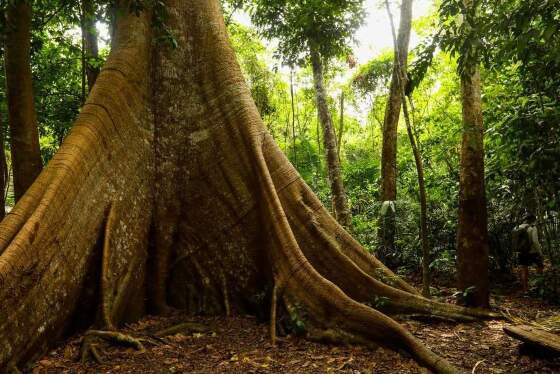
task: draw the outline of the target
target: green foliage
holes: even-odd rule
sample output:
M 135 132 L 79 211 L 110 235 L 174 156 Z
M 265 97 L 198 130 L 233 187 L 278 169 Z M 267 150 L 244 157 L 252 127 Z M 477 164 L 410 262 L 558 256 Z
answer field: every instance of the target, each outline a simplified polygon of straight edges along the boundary
M 268 54 L 266 48 L 259 39 L 256 31 L 234 22 L 231 22 L 228 26 L 231 41 L 235 49 L 246 80 L 251 90 L 254 101 L 262 116 L 269 116 L 273 114 L 275 110 L 271 98 L 272 93 L 280 83 L 277 76 L 269 70 L 267 64 Z
M 378 93 L 382 90 L 384 90 L 389 86 L 393 68 L 393 62 L 394 58 L 392 53 L 387 53 L 378 58 L 374 59 L 359 67 L 357 72 L 352 79 L 352 85 L 362 93 Z
M 254 24 L 262 31 L 264 36 L 271 39 L 278 38 L 278 54 L 290 65 L 301 65 L 306 61 L 311 43 L 318 47 L 320 55 L 326 60 L 349 53 L 348 45 L 352 41 L 354 33 L 363 20 L 365 13 L 362 0 L 253 0 L 249 6 Z
M 32 71 L 34 80 L 34 94 L 41 138 L 41 150 L 44 162 L 48 161 L 57 150 L 77 115 L 82 104 L 83 99 L 82 95 L 81 44 L 79 34 L 67 31 L 73 25 L 61 20 L 56 20 L 33 33 L 32 54 Z

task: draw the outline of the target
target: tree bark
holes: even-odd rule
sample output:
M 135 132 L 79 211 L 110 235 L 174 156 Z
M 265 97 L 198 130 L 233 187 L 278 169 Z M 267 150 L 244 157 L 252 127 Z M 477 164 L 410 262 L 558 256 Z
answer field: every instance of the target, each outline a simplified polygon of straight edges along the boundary
M 82 15 L 81 26 L 83 42 L 84 64 L 84 68 L 87 81 L 88 92 L 90 92 L 100 71 L 99 67 L 96 64 L 99 57 L 98 42 L 98 33 L 96 27 L 96 23 L 97 19 L 96 14 L 96 6 L 92 0 L 82 0 L 81 5 Z
M 290 73 L 290 90 L 291 102 L 292 124 L 292 144 L 294 161 L 294 165 L 297 169 L 298 162 L 297 164 L 297 150 L 296 145 L 295 124 L 296 118 L 295 105 L 293 77 L 293 70 L 291 70 Z
M 430 297 L 430 292 L 431 274 L 429 264 L 430 266 L 430 251 L 428 235 L 427 202 L 427 195 L 425 187 L 424 168 L 419 148 L 415 139 L 407 105 L 403 90 L 403 111 L 408 135 L 415 162 L 417 173 L 420 204 L 421 211 L 420 222 L 420 234 L 422 253 L 422 295 L 426 297 Z
M 4 124 L 0 116 L 0 221 L 4 218 L 6 213 L 5 209 L 6 205 L 6 193 L 9 183 L 9 172 L 5 152 L 5 131 Z
M 467 59 L 467 63 L 461 75 L 461 83 L 463 126 L 460 167 L 460 184 L 457 241 L 457 255 L 458 287 L 465 296 L 462 301 L 468 306 L 489 307 L 488 245 L 487 212 L 485 190 L 484 152 L 483 135 L 484 131 L 482 113 L 480 72 L 478 63 L 474 63 Z M 464 4 L 468 7 L 472 6 L 471 0 L 466 0 Z
M 427 208 L 427 196 L 425 186 L 423 163 L 418 145 L 413 132 L 406 99 L 405 86 L 408 75 L 406 70 L 400 63 L 400 55 L 408 51 L 401 51 L 398 43 L 393 20 L 388 1 L 385 2 L 390 21 L 394 46 L 398 57 L 396 61 L 398 69 L 398 86 L 401 94 L 403 111 L 407 132 L 413 153 L 416 165 L 418 182 L 421 212 L 420 223 L 420 235 L 422 250 L 422 294 L 426 297 L 430 297 L 430 286 L 431 276 L 429 267 L 430 263 L 430 252 L 428 239 Z M 409 97 L 412 110 L 414 110 L 412 103 L 412 99 Z
M 20 199 L 39 174 L 42 168 L 36 112 L 35 113 L 32 83 L 32 76 L 30 64 L 30 47 L 32 10 L 30 3 L 23 1 L 19 1 L 7 6 L 6 15 L 7 24 L 5 48 L 5 62 L 7 93 L 8 112 L 13 173 L 14 190 L 16 202 Z
M 421 363 L 437 373 L 452 373 L 456 369 L 433 353 L 385 313 L 409 313 L 465 320 L 494 316 L 489 312 L 426 300 L 360 246 L 328 213 L 266 131 L 230 46 L 218 1 L 168 0 L 168 28 L 177 38 L 177 48 L 155 43 L 148 13 L 138 16 L 119 11 L 115 44 L 72 130 L 53 159 L 7 217 L 0 224 L 0 370 L 22 364 L 38 355 L 62 335 L 70 334 L 103 318 L 100 311 L 117 326 L 145 313 L 146 301 L 162 312 L 170 305 L 194 313 L 247 313 L 259 308 L 270 310 L 269 299 L 261 297 L 274 285 L 283 305 L 304 322 L 307 331 L 333 330 L 342 337 L 375 341 L 392 348 L 408 350 Z M 99 308 L 99 291 L 110 296 L 110 302 Z
M 310 52 L 316 96 L 316 102 L 319 120 L 323 129 L 323 139 L 327 162 L 328 174 L 334 209 L 336 219 L 344 228 L 351 228 L 351 213 L 348 204 L 346 193 L 344 189 L 340 165 L 337 148 L 336 136 L 334 130 L 334 126 L 328 108 L 326 91 L 324 87 L 323 66 L 320 54 L 316 45 L 310 42 Z
M 394 60 L 392 76 L 383 127 L 383 136 L 381 162 L 381 188 L 380 201 L 397 201 L 397 133 L 402 101 L 400 85 L 399 69 L 407 70 L 408 50 L 410 37 L 412 16 L 412 0 L 402 0 L 400 21 Z M 379 219 L 379 242 L 378 257 L 390 265 L 396 265 L 394 260 L 395 252 L 395 215 L 392 209 L 387 209 L 387 215 L 381 215 Z M 390 9 L 387 9 L 392 20 Z
M 341 92 L 340 101 L 340 121 L 338 134 L 337 147 L 337 154 L 340 161 L 340 156 L 342 139 L 344 130 L 344 91 Z

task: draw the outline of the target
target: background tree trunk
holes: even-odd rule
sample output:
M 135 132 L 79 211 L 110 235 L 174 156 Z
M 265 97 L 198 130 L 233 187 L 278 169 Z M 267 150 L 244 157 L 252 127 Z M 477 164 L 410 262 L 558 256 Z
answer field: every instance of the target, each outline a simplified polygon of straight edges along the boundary
M 464 301 L 467 305 L 481 307 L 489 307 L 488 250 L 487 213 L 485 194 L 483 128 L 481 102 L 480 72 L 478 67 L 469 67 L 474 71 L 461 78 L 462 103 L 463 107 L 463 128 L 460 170 L 460 187 L 457 242 L 458 278 L 459 289 L 467 293 Z
M 42 161 L 40 152 L 37 120 L 34 103 L 30 62 L 30 46 L 32 9 L 30 4 L 25 1 L 19 1 L 7 6 L 6 15 L 7 23 L 5 53 L 5 60 L 7 95 L 13 174 L 14 193 L 16 202 L 20 199 L 42 170 Z
M 5 217 L 6 211 L 6 194 L 9 183 L 9 172 L 5 152 L 5 130 L 4 123 L 0 115 L 0 221 Z
M 340 161 L 340 155 L 342 144 L 342 140 L 344 129 L 344 91 L 341 92 L 340 101 L 340 119 L 338 135 L 337 146 L 337 153 Z
M 97 16 L 96 13 L 96 6 L 92 0 L 82 0 L 81 5 L 82 15 L 81 26 L 83 42 L 85 75 L 86 75 L 87 79 L 88 92 L 90 92 L 101 69 L 97 65 L 97 59 L 99 58 L 98 43 L 98 33 L 96 27 Z
M 417 173 L 420 204 L 421 211 L 420 218 L 420 234 L 422 253 L 422 294 L 426 297 L 430 297 L 430 285 L 431 281 L 430 262 L 430 249 L 428 235 L 427 201 L 427 195 L 425 185 L 423 160 L 422 160 L 420 150 L 416 142 L 412 127 L 407 104 L 403 92 L 403 111 L 409 139 L 415 162 Z
M 295 132 L 295 126 L 296 116 L 294 92 L 293 74 L 293 70 L 291 70 L 290 73 L 290 93 L 291 103 L 292 125 L 292 145 L 293 151 L 294 165 L 297 168 L 298 163 L 297 160 L 296 135 Z
M 347 228 L 351 228 L 351 214 L 343 184 L 339 159 L 338 154 L 336 137 L 331 117 L 328 108 L 326 92 L 324 87 L 323 66 L 321 57 L 317 47 L 312 43 L 310 43 L 310 52 L 315 88 L 318 116 L 323 129 L 323 139 L 327 162 L 328 173 L 335 214 L 337 221 L 343 226 Z
M 487 212 L 485 190 L 484 149 L 483 137 L 484 133 L 482 111 L 480 70 L 477 62 L 467 58 L 461 77 L 461 84 L 463 123 L 460 169 L 460 182 L 457 243 L 457 251 L 458 287 L 465 294 L 464 301 L 467 305 L 481 307 L 489 307 L 488 245 Z M 467 9 L 472 6 L 472 1 L 464 0 Z
M 430 263 L 430 253 L 428 237 L 427 208 L 427 196 L 425 186 L 423 161 L 422 160 L 420 151 L 414 135 L 410 118 L 406 99 L 405 86 L 408 79 L 407 72 L 400 63 L 400 57 L 395 61 L 398 65 L 398 83 L 402 99 L 402 104 L 405 123 L 415 162 L 417 173 L 421 211 L 420 224 L 420 235 L 422 251 L 422 294 L 426 297 L 430 297 L 430 280 L 431 276 L 429 267 Z M 392 15 L 388 1 L 384 1 L 386 6 L 390 21 L 394 47 L 399 57 L 403 52 L 399 48 Z M 409 97 L 412 110 L 414 110 L 411 97 Z
M 386 108 L 383 129 L 382 155 L 381 166 L 381 190 L 380 201 L 397 201 L 397 133 L 402 101 L 400 85 L 399 69 L 407 70 L 408 49 L 410 37 L 412 16 L 412 0 L 403 0 L 401 6 L 401 14 L 395 54 L 389 95 Z M 396 265 L 392 259 L 396 251 L 394 242 L 396 230 L 395 212 L 391 209 L 386 209 L 387 214 L 382 214 L 379 219 L 379 229 L 378 233 L 379 243 L 378 255 L 380 259 L 390 266 Z

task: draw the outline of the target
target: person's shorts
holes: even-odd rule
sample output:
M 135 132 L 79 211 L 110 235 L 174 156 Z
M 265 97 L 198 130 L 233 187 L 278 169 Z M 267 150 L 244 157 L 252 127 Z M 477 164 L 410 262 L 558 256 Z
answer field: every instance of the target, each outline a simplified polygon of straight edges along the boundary
M 537 253 L 519 253 L 518 257 L 518 261 L 519 265 L 524 266 L 528 266 L 535 265 L 539 267 L 543 267 L 543 259 L 541 255 Z

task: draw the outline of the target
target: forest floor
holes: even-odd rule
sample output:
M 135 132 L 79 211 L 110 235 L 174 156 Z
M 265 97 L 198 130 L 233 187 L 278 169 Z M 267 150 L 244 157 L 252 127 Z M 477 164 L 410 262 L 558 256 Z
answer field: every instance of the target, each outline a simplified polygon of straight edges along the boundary
M 149 316 L 134 324 L 126 326 L 122 331 L 137 336 L 150 335 L 174 325 L 188 321 L 207 327 L 205 332 L 182 332 L 160 339 L 157 345 L 145 344 L 146 350 L 142 353 L 132 349 L 101 344 L 98 348 L 103 360 L 102 364 L 91 362 L 83 364 L 78 361 L 81 337 L 75 335 L 39 360 L 33 369 L 32 373 L 427 373 L 425 369 L 418 366 L 408 355 L 381 348 L 373 349 L 357 346 L 340 346 L 308 341 L 302 337 L 290 336 L 278 342 L 276 348 L 270 344 L 267 324 L 258 322 L 254 317 L 242 316 L 229 318 L 221 317 L 188 317 L 177 313 L 168 317 L 157 317 Z M 468 373 L 560 373 L 560 357 L 552 358 L 523 348 L 519 342 L 505 335 L 502 329 L 508 323 L 504 321 L 486 321 L 471 323 L 400 321 L 428 347 Z M 560 314 L 560 308 L 551 306 L 539 300 L 520 295 L 515 285 L 510 284 L 494 290 L 491 303 L 528 320 Z M 439 298 L 451 301 L 455 289 L 438 286 Z

